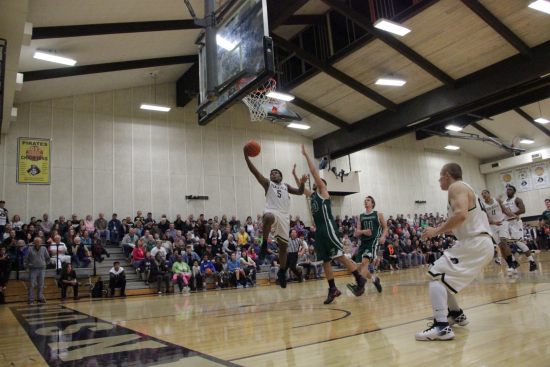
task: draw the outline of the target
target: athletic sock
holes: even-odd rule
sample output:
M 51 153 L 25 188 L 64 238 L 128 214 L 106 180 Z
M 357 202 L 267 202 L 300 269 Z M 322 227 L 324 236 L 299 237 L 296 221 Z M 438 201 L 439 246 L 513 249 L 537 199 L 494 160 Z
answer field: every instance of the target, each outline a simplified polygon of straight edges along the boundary
M 359 270 L 356 270 L 352 272 L 352 274 L 355 278 L 357 282 L 359 282 L 362 276 L 361 275 L 358 271 Z
M 502 263 L 504 261 L 503 257 L 499 257 L 499 261 Z
M 460 308 L 455 294 L 452 293 L 447 290 L 447 304 L 450 311 L 460 311 Z
M 514 259 L 513 259 L 512 255 L 508 255 L 510 256 L 507 256 L 506 261 L 509 267 L 512 267 Z
M 532 262 L 533 261 L 534 261 L 532 254 L 531 256 L 528 256 L 527 259 Z
M 334 279 L 330 279 L 329 281 L 328 279 L 329 288 L 331 288 L 331 289 L 336 287 L 335 284 Z
M 437 322 L 446 323 L 447 321 L 447 290 L 442 284 L 437 281 L 432 281 L 429 286 L 430 299 L 431 301 L 434 314 L 434 317 Z

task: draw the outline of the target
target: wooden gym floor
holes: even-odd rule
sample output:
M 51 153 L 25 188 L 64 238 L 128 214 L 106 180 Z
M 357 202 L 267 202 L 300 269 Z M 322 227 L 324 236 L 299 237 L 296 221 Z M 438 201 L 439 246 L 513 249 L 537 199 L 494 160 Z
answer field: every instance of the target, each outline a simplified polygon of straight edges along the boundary
M 292 283 L 284 290 L 274 284 L 251 289 L 201 292 L 189 295 L 138 296 L 125 299 L 67 302 L 62 306 L 53 301 L 44 306 L 29 307 L 24 302 L 0 306 L 0 366 L 150 366 L 210 366 L 229 365 L 252 366 L 413 366 L 429 365 L 446 366 L 550 366 L 550 251 L 535 255 L 540 270 L 530 273 L 524 256 L 517 275 L 508 276 L 504 266 L 488 265 L 475 281 L 460 294 L 458 299 L 471 323 L 465 327 L 454 327 L 456 339 L 446 342 L 416 342 L 412 334 L 426 328 L 432 313 L 428 293 L 427 266 L 379 274 L 385 291 L 379 295 L 370 283 L 364 296 L 356 298 L 345 288 L 350 276 L 336 278 L 336 284 L 343 293 L 332 305 L 323 305 L 327 289 L 326 281 L 312 281 L 302 284 Z

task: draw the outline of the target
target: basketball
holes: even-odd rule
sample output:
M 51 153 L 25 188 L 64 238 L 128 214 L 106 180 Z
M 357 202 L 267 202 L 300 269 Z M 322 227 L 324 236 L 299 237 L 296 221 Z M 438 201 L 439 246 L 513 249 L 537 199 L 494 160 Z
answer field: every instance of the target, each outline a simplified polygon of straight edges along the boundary
M 255 141 L 251 141 L 246 144 L 246 148 L 249 156 L 251 157 L 255 157 L 258 156 L 261 150 L 261 149 L 260 145 L 256 142 Z
M 211 275 L 212 273 L 212 269 L 208 268 L 205 270 L 205 274 L 207 275 Z

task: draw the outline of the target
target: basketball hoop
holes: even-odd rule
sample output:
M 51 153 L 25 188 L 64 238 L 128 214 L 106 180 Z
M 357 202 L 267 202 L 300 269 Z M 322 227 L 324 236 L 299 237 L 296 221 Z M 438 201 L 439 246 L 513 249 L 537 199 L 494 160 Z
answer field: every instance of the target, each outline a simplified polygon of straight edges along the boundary
M 282 102 L 267 96 L 268 93 L 276 90 L 276 80 L 270 79 L 259 89 L 255 90 L 247 96 L 243 98 L 243 101 L 250 111 L 251 121 L 260 121 L 268 117 L 268 112 L 272 112 L 276 113 L 278 107 Z M 243 78 L 237 85 L 237 89 L 239 90 L 245 85 L 252 81 L 255 77 Z M 269 104 L 273 104 L 273 111 L 269 111 Z

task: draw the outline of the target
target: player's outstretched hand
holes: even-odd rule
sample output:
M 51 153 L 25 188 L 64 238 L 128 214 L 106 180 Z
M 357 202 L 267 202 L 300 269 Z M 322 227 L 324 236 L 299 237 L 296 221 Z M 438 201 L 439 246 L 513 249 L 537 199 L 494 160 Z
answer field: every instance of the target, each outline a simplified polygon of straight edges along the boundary
M 438 234 L 436 234 L 437 229 L 433 227 L 426 227 L 422 233 L 421 239 L 423 240 L 434 237 Z
M 248 158 L 249 156 L 246 146 L 246 144 L 243 149 L 244 154 L 245 158 Z
M 300 181 L 301 184 L 305 184 L 307 182 L 308 176 L 304 174 L 301 178 Z
M 294 167 L 292 172 L 295 177 L 296 175 L 296 164 L 294 164 Z
M 305 147 L 303 143 L 302 142 L 301 148 L 302 146 L 302 154 L 307 157 L 308 156 L 305 150 Z

